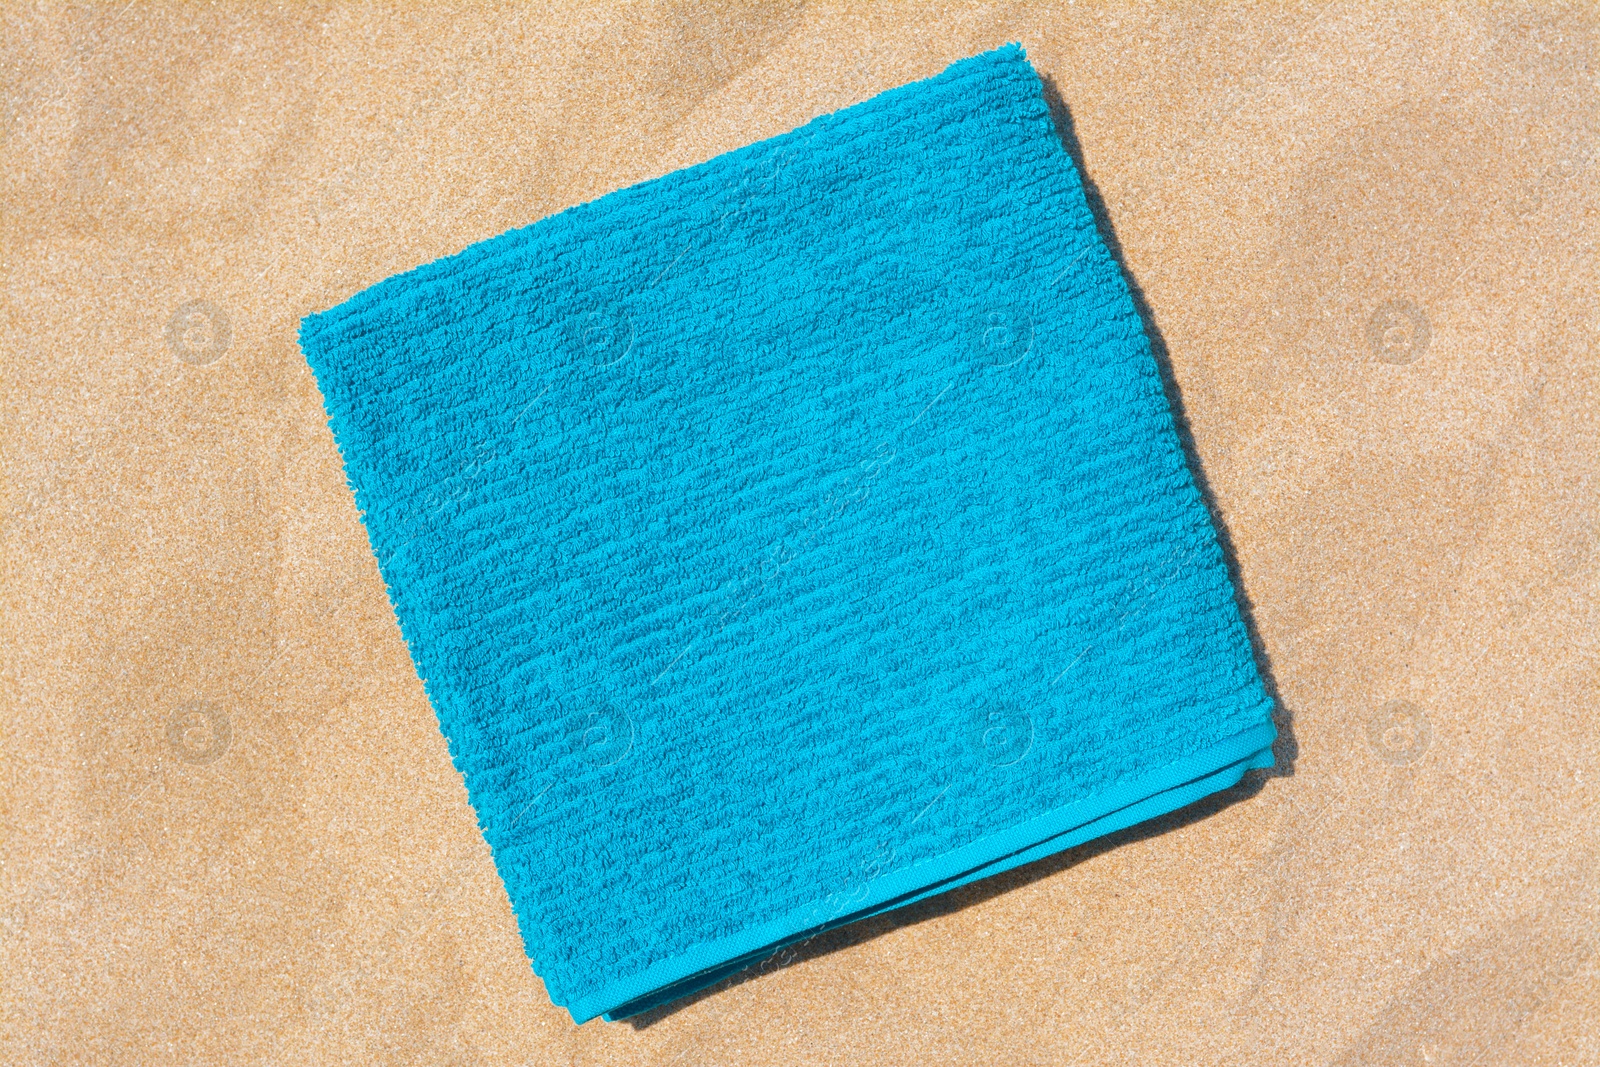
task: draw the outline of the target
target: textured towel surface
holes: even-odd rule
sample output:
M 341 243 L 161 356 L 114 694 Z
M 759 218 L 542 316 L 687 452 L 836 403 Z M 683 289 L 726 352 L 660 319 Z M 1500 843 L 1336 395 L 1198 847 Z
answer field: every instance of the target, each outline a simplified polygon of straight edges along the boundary
M 381 283 L 302 323 L 301 335 L 401 627 L 505 883 L 536 972 L 576 1020 L 623 1017 L 691 991 L 816 931 L 936 893 L 1173 809 L 1271 764 L 1272 717 L 1211 522 L 1185 462 L 1143 327 L 1022 50 L 1009 45 L 774 138 L 574 208 Z

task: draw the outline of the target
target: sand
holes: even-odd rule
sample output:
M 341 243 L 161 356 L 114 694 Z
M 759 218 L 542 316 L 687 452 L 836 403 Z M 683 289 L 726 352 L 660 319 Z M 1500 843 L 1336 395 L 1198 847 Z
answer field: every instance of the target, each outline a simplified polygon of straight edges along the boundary
M 1593 6 L 1091 5 L 761 4 L 509 7 L 211 4 L 8 5 L 0 16 L 0 269 L 4 276 L 0 706 L 4 731 L 0 954 L 0 1058 L 9 1063 L 890 1064 L 1600 1064 L 1600 505 L 1599 12 Z M 573 1025 L 529 969 L 506 899 L 392 615 L 295 332 L 299 319 L 391 274 L 569 206 L 785 130 L 1012 39 L 1043 73 L 1151 327 L 1283 713 L 1279 768 L 1179 814 L 799 947 L 712 991 L 629 1023 Z

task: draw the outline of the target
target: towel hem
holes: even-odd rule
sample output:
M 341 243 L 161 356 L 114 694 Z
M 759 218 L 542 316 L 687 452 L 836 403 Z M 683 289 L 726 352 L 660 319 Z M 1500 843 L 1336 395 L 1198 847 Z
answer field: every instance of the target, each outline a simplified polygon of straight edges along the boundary
M 639 973 L 615 981 L 566 1005 L 576 1024 L 602 1016 L 615 1022 L 696 991 L 757 963 L 776 951 L 825 931 L 924 899 L 1175 810 L 1238 782 L 1247 770 L 1273 766 L 1271 748 L 1278 731 L 1268 720 L 1208 748 L 1112 788 L 912 866 L 886 874 L 849 894 L 849 913 L 839 911 L 838 893 L 803 906 L 776 918 L 657 962 Z

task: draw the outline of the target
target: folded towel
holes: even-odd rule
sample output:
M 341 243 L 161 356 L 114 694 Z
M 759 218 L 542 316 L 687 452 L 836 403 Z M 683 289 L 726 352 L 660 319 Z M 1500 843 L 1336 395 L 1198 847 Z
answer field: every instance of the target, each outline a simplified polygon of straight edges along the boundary
M 1023 51 L 1013 44 L 709 162 L 626 188 L 387 280 L 302 323 L 300 333 L 401 628 L 503 879 L 535 970 L 576 1021 L 621 1018 L 693 991 L 816 932 L 953 888 L 1179 807 L 1271 764 L 1272 718 L 1214 530 L 1187 465 L 1141 321 Z

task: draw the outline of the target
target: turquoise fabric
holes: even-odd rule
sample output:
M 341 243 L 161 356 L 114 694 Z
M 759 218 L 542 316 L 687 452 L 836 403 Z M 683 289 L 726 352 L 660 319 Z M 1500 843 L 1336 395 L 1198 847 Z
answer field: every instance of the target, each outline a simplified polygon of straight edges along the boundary
M 1210 519 L 1185 461 L 1146 334 L 1022 49 L 1007 45 L 774 138 L 600 198 L 385 281 L 302 323 L 301 337 L 404 635 L 495 858 L 535 970 L 576 1020 L 623 1017 L 696 989 L 817 931 L 937 893 L 1189 803 L 1271 763 L 1272 714 Z

